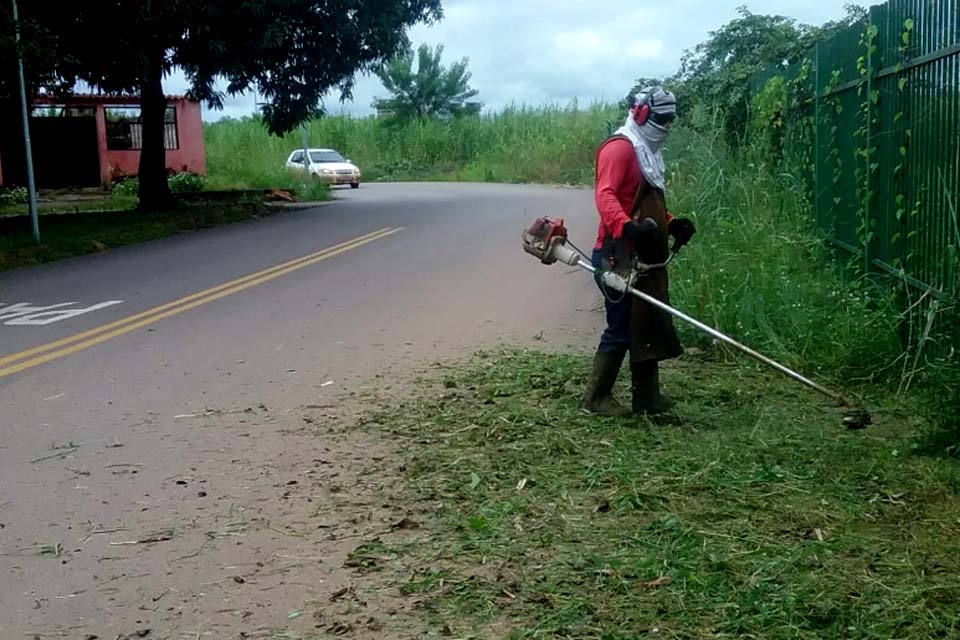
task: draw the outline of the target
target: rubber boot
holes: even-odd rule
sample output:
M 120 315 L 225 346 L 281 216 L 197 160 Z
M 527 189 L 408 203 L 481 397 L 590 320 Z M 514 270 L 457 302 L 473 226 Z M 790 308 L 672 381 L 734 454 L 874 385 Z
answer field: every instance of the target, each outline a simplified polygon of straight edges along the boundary
M 631 364 L 632 384 L 632 409 L 635 414 L 650 415 L 658 415 L 670 411 L 675 404 L 671 399 L 660 392 L 659 375 L 659 366 L 657 361 L 644 361 Z
M 612 393 L 613 388 L 627 350 L 603 351 L 598 349 L 594 357 L 593 366 L 582 401 L 582 407 L 585 412 L 592 414 L 608 417 L 624 416 L 629 414 L 628 410 L 617 402 Z

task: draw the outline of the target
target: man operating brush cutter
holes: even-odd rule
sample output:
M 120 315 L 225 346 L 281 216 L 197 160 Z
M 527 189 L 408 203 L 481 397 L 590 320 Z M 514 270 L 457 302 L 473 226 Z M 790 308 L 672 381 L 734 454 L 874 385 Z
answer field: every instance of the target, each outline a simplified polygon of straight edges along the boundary
M 681 356 L 682 348 L 673 325 L 673 317 L 831 399 L 843 412 L 843 424 L 850 429 L 862 429 L 873 422 L 868 411 L 857 403 L 745 345 L 735 339 L 670 305 L 667 267 L 697 231 L 688 218 L 676 218 L 667 211 L 664 195 L 664 162 L 660 150 L 677 115 L 674 95 L 660 87 L 650 87 L 635 96 L 624 126 L 601 145 L 597 154 L 595 199 L 600 219 L 599 231 L 592 255 L 588 256 L 571 243 L 563 219 L 541 217 L 521 233 L 523 250 L 547 266 L 558 262 L 591 272 L 605 299 L 606 327 L 602 335 L 582 403 L 584 409 L 591 414 L 614 416 L 630 414 L 611 394 L 624 359 L 629 351 L 632 382 L 632 410 L 634 414 L 653 415 L 668 412 L 674 403 L 660 392 L 659 361 Z M 675 240 L 668 249 L 669 235 Z
M 598 273 L 611 270 L 627 276 L 636 260 L 649 265 L 666 263 L 668 255 L 668 235 L 675 237 L 675 249 L 689 241 L 696 231 L 691 219 L 674 217 L 667 211 L 664 192 L 665 165 L 661 150 L 676 117 L 676 101 L 673 94 L 660 87 L 648 87 L 635 96 L 624 125 L 602 144 L 597 152 L 595 200 L 600 219 L 598 235 L 591 260 Z M 604 297 L 607 325 L 601 337 L 583 400 L 583 408 L 588 412 L 606 416 L 627 414 L 614 398 L 612 391 L 625 356 L 629 353 L 632 388 L 631 408 L 634 413 L 653 415 L 669 411 L 674 403 L 660 391 L 658 362 L 681 355 L 683 350 L 669 314 L 638 298 L 611 290 L 597 280 Z M 634 282 L 635 287 L 669 305 L 668 276 L 666 268 L 655 268 Z

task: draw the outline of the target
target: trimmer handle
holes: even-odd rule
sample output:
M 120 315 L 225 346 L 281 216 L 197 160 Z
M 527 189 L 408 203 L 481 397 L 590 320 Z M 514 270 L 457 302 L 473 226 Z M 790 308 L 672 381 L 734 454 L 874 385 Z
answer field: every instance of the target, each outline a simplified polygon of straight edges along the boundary
M 673 244 L 672 248 L 670 250 L 671 254 L 677 254 L 682 247 L 686 245 L 688 241 L 682 242 L 679 238 L 675 238 Z

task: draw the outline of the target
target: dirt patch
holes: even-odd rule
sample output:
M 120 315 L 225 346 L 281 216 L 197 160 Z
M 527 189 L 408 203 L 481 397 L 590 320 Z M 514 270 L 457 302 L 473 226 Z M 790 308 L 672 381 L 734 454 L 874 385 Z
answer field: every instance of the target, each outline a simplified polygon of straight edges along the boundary
M 401 571 L 394 550 L 410 543 L 424 517 L 400 500 L 399 454 L 378 436 L 351 428 L 356 416 L 349 400 L 280 413 L 266 406 L 151 418 L 131 427 L 131 442 L 63 443 L 30 459 L 23 469 L 47 487 L 66 494 L 68 507 L 54 520 L 29 528 L 30 496 L 4 506 L 0 525 L 0 575 L 7 586 L 0 610 L 1 637 L 110 639 L 123 638 L 307 638 L 336 636 L 374 638 L 415 636 L 414 616 L 404 615 L 418 600 L 384 586 L 383 572 Z M 154 461 L 174 446 L 180 453 L 179 470 L 171 476 L 168 465 Z M 177 442 L 189 433 L 190 448 Z

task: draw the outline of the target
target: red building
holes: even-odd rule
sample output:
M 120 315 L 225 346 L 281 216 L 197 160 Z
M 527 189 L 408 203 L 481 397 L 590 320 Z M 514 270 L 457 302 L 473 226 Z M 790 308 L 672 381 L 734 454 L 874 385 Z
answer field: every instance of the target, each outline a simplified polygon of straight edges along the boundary
M 37 188 L 59 188 L 108 187 L 118 178 L 137 175 L 142 141 L 142 129 L 139 100 L 136 96 L 73 95 L 60 99 L 42 99 L 34 103 L 30 117 L 31 138 Z M 182 96 L 169 96 L 164 133 L 167 169 L 172 173 L 187 172 L 206 174 L 201 105 Z M 23 147 L 18 125 L 20 118 L 5 117 L 6 129 L 0 141 L 0 186 L 26 185 L 26 177 Z

